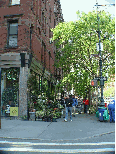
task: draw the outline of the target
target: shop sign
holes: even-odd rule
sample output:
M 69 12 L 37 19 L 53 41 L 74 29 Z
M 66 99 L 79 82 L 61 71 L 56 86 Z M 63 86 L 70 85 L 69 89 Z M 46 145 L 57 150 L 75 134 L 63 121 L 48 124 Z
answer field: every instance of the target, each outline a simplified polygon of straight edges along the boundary
M 18 107 L 10 107 L 10 116 L 18 116 Z

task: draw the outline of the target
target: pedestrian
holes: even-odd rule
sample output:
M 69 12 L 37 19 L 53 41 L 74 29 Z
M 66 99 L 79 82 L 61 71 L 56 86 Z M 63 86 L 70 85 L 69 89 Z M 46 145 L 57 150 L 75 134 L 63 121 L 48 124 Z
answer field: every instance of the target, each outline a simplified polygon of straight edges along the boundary
M 78 102 L 76 98 L 75 99 L 75 95 L 74 94 L 72 100 L 73 98 L 72 110 L 73 115 L 75 118 L 75 110 L 78 104 Z
M 89 103 L 89 100 L 87 98 L 85 101 L 85 112 L 87 116 L 88 107 Z
M 67 122 L 68 118 L 68 110 L 70 114 L 70 119 L 72 122 L 72 107 L 73 101 L 71 97 L 70 96 L 70 99 L 68 95 L 65 100 L 66 106 L 66 113 L 64 121 Z
M 108 106 L 108 108 L 110 116 L 110 123 L 113 122 L 115 122 L 115 100 L 114 100 L 111 102 L 110 103 Z

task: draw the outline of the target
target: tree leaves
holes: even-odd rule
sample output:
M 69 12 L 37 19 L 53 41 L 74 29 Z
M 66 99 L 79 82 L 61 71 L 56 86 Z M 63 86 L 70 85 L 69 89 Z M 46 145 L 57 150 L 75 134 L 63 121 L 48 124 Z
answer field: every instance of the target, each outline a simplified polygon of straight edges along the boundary
M 103 59 L 103 70 L 104 70 L 103 74 L 107 72 L 111 73 L 111 69 L 114 70 L 114 62 L 115 58 L 114 54 L 115 48 L 115 39 L 114 41 L 113 36 L 115 33 L 115 19 L 111 19 L 111 15 L 110 14 L 105 12 L 106 11 L 101 11 L 98 16 L 99 16 L 99 21 L 98 23 L 96 11 L 94 11 L 87 14 L 83 12 L 81 13 L 77 10 L 78 20 L 75 22 L 69 22 L 59 23 L 53 30 L 52 28 L 53 34 L 53 39 L 56 43 L 57 47 L 60 49 L 60 53 L 58 49 L 56 54 L 57 62 L 57 67 L 62 67 L 63 69 L 63 73 L 65 81 L 65 82 L 69 83 L 69 82 L 74 84 L 75 91 L 79 92 L 84 95 L 85 89 L 90 88 L 90 80 L 94 78 L 96 76 L 99 69 L 99 58 L 93 57 L 91 57 L 91 54 L 99 54 L 99 53 L 96 49 L 96 45 L 99 41 L 98 35 L 97 30 L 98 32 L 98 25 L 99 25 L 101 33 L 101 41 L 103 44 L 103 49 L 102 53 Z M 73 70 L 74 68 L 74 73 L 70 72 L 72 66 Z M 104 34 L 107 34 L 105 41 L 104 38 Z M 64 83 L 63 80 L 60 82 Z M 81 77 L 78 75 L 81 74 Z M 77 66 L 78 63 L 78 68 Z M 112 73 L 114 72 L 113 70 Z

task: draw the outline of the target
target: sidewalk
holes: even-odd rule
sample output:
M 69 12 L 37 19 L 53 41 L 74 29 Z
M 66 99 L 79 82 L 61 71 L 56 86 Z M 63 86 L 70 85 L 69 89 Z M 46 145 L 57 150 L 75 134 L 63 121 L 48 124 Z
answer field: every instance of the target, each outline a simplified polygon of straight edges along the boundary
M 75 140 L 81 138 L 86 138 L 94 136 L 98 136 L 102 134 L 108 133 L 115 132 L 115 123 L 105 122 L 101 122 L 94 116 L 96 115 L 87 115 L 87 116 L 84 114 L 77 114 L 76 117 L 73 117 L 73 121 L 64 122 L 64 118 L 57 119 L 57 122 L 53 122 L 35 121 L 29 121 L 13 120 L 1 119 L 1 125 L 0 134 L 0 138 L 15 138 L 32 139 L 51 140 Z

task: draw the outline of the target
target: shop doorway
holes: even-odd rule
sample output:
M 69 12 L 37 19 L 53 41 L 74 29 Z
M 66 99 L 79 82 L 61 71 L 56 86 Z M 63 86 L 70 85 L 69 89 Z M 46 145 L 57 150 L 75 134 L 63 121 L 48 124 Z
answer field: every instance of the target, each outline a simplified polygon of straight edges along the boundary
M 10 116 L 10 107 L 19 107 L 19 78 L 20 68 L 12 67 L 14 68 L 2 68 L 1 71 L 1 116 Z

